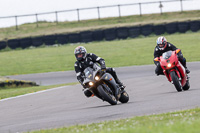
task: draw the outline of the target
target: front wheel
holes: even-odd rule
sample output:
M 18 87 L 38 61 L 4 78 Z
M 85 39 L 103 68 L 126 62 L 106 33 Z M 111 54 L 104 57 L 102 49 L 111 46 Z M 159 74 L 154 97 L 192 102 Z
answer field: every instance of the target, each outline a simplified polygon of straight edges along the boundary
M 119 100 L 121 103 L 127 103 L 129 101 L 129 97 L 128 93 L 124 90 L 121 94 L 121 96 Z
M 176 89 L 178 92 L 182 91 L 182 85 L 178 78 L 178 77 L 175 72 L 176 71 L 171 71 L 173 72 L 170 72 L 171 77 L 174 85 Z
M 117 104 L 117 100 L 116 99 L 114 96 L 114 95 L 111 94 L 108 89 L 101 85 L 100 84 L 97 88 L 97 89 L 100 94 L 102 98 L 102 99 L 106 101 L 112 105 L 116 105 Z

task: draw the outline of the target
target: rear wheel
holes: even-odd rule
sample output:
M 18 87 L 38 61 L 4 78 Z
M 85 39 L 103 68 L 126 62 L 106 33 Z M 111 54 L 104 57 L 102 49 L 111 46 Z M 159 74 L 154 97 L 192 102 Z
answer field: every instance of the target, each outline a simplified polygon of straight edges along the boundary
M 121 96 L 119 100 L 121 103 L 127 103 L 129 101 L 129 97 L 128 93 L 124 90 L 121 94 Z
M 190 86 L 189 80 L 188 79 L 184 87 L 183 86 L 183 90 L 186 90 L 184 91 L 189 90 Z
M 108 102 L 112 105 L 116 105 L 117 103 L 117 101 L 115 97 L 113 97 L 115 96 L 111 94 L 108 89 L 104 87 L 101 85 L 100 84 L 97 88 L 98 91 L 103 99 L 104 100 Z
M 178 92 L 182 91 L 182 87 L 181 83 L 178 78 L 178 77 L 175 72 L 176 71 L 171 71 L 173 72 L 170 72 L 171 77 L 174 85 L 176 89 Z

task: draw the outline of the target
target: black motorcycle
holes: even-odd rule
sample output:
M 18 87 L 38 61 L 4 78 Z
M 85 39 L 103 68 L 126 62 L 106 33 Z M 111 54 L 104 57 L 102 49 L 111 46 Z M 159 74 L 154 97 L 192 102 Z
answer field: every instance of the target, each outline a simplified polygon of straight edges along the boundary
M 111 74 L 101 71 L 101 67 L 96 63 L 92 63 L 91 66 L 92 67 L 87 67 L 84 71 L 84 79 L 83 84 L 96 96 L 104 101 L 106 101 L 112 105 L 116 105 L 117 103 L 117 101 L 120 101 L 122 103 L 126 103 L 129 101 L 129 97 L 126 91 L 121 89 L 117 83 L 116 84 L 115 80 Z

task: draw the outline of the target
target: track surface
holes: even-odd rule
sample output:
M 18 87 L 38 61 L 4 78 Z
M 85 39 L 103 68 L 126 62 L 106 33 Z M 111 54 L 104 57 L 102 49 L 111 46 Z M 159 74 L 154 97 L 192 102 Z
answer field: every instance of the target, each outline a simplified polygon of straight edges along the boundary
M 120 78 L 126 85 L 126 89 L 130 97 L 130 101 L 126 104 L 119 104 L 115 106 L 110 106 L 107 102 L 103 102 L 99 99 L 95 97 L 90 98 L 86 98 L 83 93 L 80 85 L 67 86 L 58 88 L 50 89 L 50 90 L 38 93 L 9 99 L 0 100 L 0 133 L 10 133 L 34 130 L 67 126 L 78 124 L 83 124 L 103 121 L 108 120 L 112 120 L 142 115 L 147 115 L 156 113 L 160 113 L 179 110 L 200 107 L 200 89 L 199 85 L 200 73 L 200 62 L 194 62 L 192 63 L 188 63 L 188 67 L 191 71 L 190 78 L 191 89 L 189 91 L 181 92 L 177 92 L 172 84 L 167 81 L 166 77 L 162 76 L 155 76 L 154 71 L 155 65 L 125 67 L 115 69 L 116 70 Z M 69 76 L 70 79 L 65 79 L 65 81 L 71 81 L 77 78 Z M 57 73 L 51 73 L 52 78 Z M 73 72 L 67 72 L 70 73 L 76 74 Z

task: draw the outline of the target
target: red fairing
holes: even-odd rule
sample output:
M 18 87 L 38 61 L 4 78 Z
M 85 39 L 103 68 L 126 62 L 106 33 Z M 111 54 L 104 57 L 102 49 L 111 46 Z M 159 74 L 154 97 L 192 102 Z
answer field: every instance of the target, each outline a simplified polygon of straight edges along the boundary
M 186 75 L 186 71 L 183 65 L 178 61 L 177 66 L 178 70 L 180 73 L 181 79 L 182 77 L 181 83 L 183 87 L 186 83 L 186 79 L 187 79 Z

